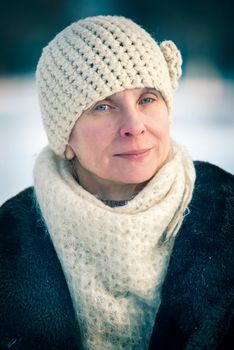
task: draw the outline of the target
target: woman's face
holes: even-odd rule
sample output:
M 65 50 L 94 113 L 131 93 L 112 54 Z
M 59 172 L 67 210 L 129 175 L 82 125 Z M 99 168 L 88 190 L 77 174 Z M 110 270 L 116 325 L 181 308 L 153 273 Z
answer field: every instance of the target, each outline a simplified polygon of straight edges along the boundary
M 100 101 L 84 112 L 76 122 L 72 131 L 66 153 L 67 159 L 77 158 L 76 167 L 79 179 L 81 184 L 92 193 L 90 186 L 94 188 L 104 185 L 110 186 L 117 185 L 140 184 L 150 179 L 160 168 L 165 162 L 169 152 L 170 143 L 169 126 L 169 121 L 167 107 L 160 94 L 154 88 L 138 88 L 124 91 L 114 94 L 105 99 Z

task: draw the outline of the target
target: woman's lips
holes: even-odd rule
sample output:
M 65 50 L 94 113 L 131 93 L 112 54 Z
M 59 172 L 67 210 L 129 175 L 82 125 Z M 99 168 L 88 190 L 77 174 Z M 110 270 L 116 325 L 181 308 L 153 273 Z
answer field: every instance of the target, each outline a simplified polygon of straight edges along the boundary
M 113 156 L 119 157 L 123 159 L 134 160 L 139 160 L 143 159 L 149 155 L 150 149 L 141 149 L 139 150 L 129 150 L 129 151 L 117 154 L 116 154 Z

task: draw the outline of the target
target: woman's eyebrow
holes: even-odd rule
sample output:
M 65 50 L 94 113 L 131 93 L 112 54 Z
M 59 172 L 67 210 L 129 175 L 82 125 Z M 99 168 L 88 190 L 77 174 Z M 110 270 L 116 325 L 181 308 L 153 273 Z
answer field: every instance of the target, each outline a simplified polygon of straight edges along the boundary
M 105 102 L 105 101 L 109 102 L 107 101 L 113 102 L 114 99 L 110 97 L 105 97 L 107 98 L 104 98 L 96 102 L 94 105 Z
M 153 88 L 147 88 L 143 89 L 146 90 L 143 92 L 150 92 L 159 93 L 159 91 L 152 87 Z
M 108 102 L 112 102 L 112 103 L 116 102 L 116 99 L 115 94 L 102 99 L 102 100 L 97 101 L 93 106 L 94 106 L 101 103 Z M 154 93 L 159 94 L 159 91 L 152 87 L 153 88 L 149 87 L 145 87 L 147 88 L 143 88 L 143 89 L 139 94 L 139 96 L 145 93 L 149 93 L 150 92 Z

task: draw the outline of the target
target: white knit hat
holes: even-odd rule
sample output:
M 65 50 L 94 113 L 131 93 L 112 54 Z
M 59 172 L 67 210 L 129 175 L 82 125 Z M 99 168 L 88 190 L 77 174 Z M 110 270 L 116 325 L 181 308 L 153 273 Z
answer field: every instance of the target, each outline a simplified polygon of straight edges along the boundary
M 123 17 L 115 16 L 96 16 L 86 18 L 73 23 L 57 35 L 44 49 L 37 67 L 36 77 L 42 116 L 50 146 L 56 154 L 63 156 L 72 129 L 79 116 L 94 103 L 122 90 L 146 87 L 154 87 L 161 93 L 167 105 L 170 116 L 172 112 L 172 92 L 176 87 L 177 81 L 181 75 L 181 67 L 182 61 L 180 53 L 172 41 L 164 41 L 159 46 L 153 38 L 143 29 L 132 21 Z

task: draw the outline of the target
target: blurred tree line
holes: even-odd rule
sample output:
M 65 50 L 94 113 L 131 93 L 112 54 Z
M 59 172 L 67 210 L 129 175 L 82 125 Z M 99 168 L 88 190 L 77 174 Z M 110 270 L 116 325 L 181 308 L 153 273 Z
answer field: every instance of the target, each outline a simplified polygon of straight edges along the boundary
M 153 0 L 36 0 L 1 0 L 0 7 L 0 75 L 33 72 L 34 71 L 42 49 L 55 34 L 74 21 L 87 16 L 102 14 L 122 15 L 132 19 L 149 31 L 158 40 L 170 39 L 174 40 L 182 52 L 185 60 L 208 60 L 214 64 L 224 77 L 234 77 L 234 53 L 233 16 L 234 2 L 230 0 L 219 1 L 215 0 L 179 0 L 175 1 L 165 0 L 161 1 Z

